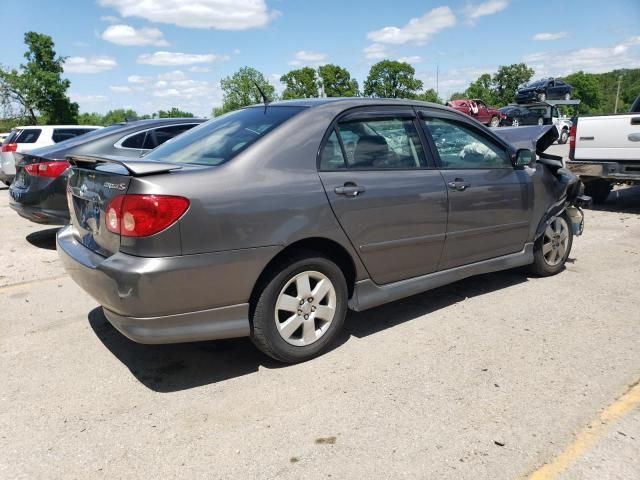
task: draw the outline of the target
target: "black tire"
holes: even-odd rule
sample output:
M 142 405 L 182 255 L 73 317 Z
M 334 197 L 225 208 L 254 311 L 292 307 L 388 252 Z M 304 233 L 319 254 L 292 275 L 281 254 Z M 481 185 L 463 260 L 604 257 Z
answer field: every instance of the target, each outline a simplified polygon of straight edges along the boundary
M 541 277 L 545 277 L 555 275 L 562 271 L 569 255 L 571 251 L 573 239 L 573 233 L 570 220 L 566 214 L 563 214 L 557 218 L 564 220 L 568 233 L 568 242 L 566 250 L 558 262 L 554 264 L 550 264 L 545 257 L 544 249 L 543 248 L 547 239 L 546 233 L 543 233 L 536 241 L 534 245 L 534 262 L 530 265 L 529 269 L 532 274 Z
M 564 96 L 564 100 L 567 101 L 571 99 L 571 93 L 566 93 Z
M 499 126 L 500 122 L 500 120 L 497 116 L 493 116 L 490 121 L 490 122 L 489 126 L 494 127 L 494 128 Z
M 543 92 L 543 93 L 538 94 L 538 101 L 542 102 L 546 101 L 546 93 Z
M 596 179 L 585 183 L 585 195 L 590 196 L 593 200 L 593 204 L 604 204 L 606 201 L 612 189 L 612 184 L 606 180 Z
M 342 270 L 331 260 L 316 252 L 307 251 L 299 253 L 273 268 L 258 288 L 258 293 L 252 303 L 252 328 L 251 339 L 258 349 L 276 360 L 286 363 L 296 363 L 309 360 L 327 351 L 335 340 L 342 329 L 347 312 L 348 294 L 347 284 Z M 319 338 L 309 345 L 297 346 L 288 343 L 280 333 L 276 324 L 276 303 L 281 292 L 296 275 L 308 271 L 321 273 L 329 279 L 335 291 L 335 311 L 334 316 L 327 329 Z
M 518 118 L 514 118 L 512 121 L 512 126 L 514 127 L 518 127 L 520 124 L 520 122 Z
M 544 119 L 543 117 L 539 117 L 537 121 L 537 125 L 540 126 L 544 125 Z
M 560 137 L 558 140 L 558 144 L 566 144 L 568 140 L 569 136 L 569 133 L 567 129 L 565 128 L 561 130 Z

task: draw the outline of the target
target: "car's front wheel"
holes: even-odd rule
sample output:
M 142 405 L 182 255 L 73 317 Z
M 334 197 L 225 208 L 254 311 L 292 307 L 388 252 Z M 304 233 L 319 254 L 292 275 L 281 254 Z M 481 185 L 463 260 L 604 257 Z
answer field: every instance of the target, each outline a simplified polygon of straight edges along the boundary
M 539 118 L 538 119 L 537 124 L 540 126 L 544 125 L 544 119 L 545 118 L 541 117 Z
M 571 250 L 573 239 L 573 233 L 568 218 L 563 214 L 554 218 L 546 228 L 544 232 L 535 243 L 534 248 L 534 262 L 531 266 L 532 273 L 539 276 L 549 276 L 557 274 L 562 270 Z
M 520 122 L 518 118 L 514 118 L 512 121 L 512 126 L 514 127 L 518 127 L 520 124 Z
M 490 124 L 491 127 L 495 127 L 494 128 L 499 126 L 500 120 L 497 116 L 493 116 L 491 119 Z
M 543 93 L 538 94 L 538 99 L 541 103 L 542 102 L 546 101 L 547 95 L 546 97 L 546 93 L 542 92 Z
M 561 144 L 566 144 L 568 140 L 569 136 L 569 134 L 568 129 L 564 128 L 563 128 L 560 134 L 560 138 L 558 139 L 558 143 Z
M 340 268 L 332 261 L 316 253 L 309 252 L 305 254 L 299 254 L 274 269 L 264 282 L 252 306 L 252 341 L 260 350 L 277 360 L 288 363 L 295 363 L 308 360 L 326 351 L 340 332 L 347 312 L 348 292 L 345 278 Z

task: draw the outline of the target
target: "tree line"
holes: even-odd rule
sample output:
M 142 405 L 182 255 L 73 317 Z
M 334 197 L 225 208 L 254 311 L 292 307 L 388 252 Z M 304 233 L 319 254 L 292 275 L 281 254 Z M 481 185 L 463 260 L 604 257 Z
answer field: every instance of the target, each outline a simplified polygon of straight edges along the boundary
M 28 31 L 23 38 L 27 49 L 24 55 L 26 62 L 13 69 L 0 67 L 0 131 L 5 131 L 18 124 L 63 124 L 108 125 L 134 119 L 178 117 L 193 117 L 192 113 L 174 107 L 168 111 L 161 110 L 150 115 L 140 115 L 132 109 L 115 109 L 104 114 L 94 113 L 79 113 L 79 106 L 68 97 L 70 81 L 62 77 L 65 58 L 57 55 L 51 36 Z M 372 65 L 362 87 L 346 68 L 330 63 L 317 68 L 303 67 L 289 71 L 279 78 L 284 86 L 281 96 L 276 94 L 276 89 L 262 73 L 247 65 L 219 82 L 223 93 L 222 104 L 211 112 L 215 116 L 263 101 L 260 89 L 270 101 L 281 99 L 360 96 L 384 98 L 404 98 L 443 103 L 434 89 L 424 89 L 424 84 L 416 75 L 414 67 L 407 63 L 386 59 Z M 573 97 L 582 101 L 579 114 L 605 114 L 614 112 L 619 83 L 618 112 L 626 111 L 640 92 L 640 69 L 626 69 L 598 74 L 578 72 L 565 76 L 564 80 L 574 87 Z M 463 91 L 453 93 L 449 99 L 469 98 L 482 100 L 489 105 L 500 107 L 512 102 L 514 94 L 518 87 L 531 81 L 536 73 L 523 62 L 499 67 L 495 73 L 483 73 Z

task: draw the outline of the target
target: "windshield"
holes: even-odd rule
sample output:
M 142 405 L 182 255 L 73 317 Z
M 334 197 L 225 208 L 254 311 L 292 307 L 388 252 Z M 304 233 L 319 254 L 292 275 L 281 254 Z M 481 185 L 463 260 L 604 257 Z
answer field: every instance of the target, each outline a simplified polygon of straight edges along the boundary
M 526 88 L 532 88 L 541 87 L 545 85 L 546 83 L 546 81 L 535 81 L 537 82 L 533 82 L 527 85 L 526 84 Z
M 499 109 L 498 110 L 498 111 L 505 114 L 509 114 L 517 111 L 517 108 L 511 107 L 503 107 Z
M 150 160 L 211 166 L 219 165 L 231 159 L 281 124 L 303 110 L 306 107 L 278 106 L 260 106 L 235 111 L 209 121 L 181 135 L 157 148 L 147 155 L 145 159 Z

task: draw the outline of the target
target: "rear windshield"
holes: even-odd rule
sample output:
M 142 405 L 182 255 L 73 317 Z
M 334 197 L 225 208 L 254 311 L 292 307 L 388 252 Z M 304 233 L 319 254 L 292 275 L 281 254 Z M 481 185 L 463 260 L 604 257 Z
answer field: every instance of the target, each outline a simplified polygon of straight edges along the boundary
M 41 133 L 41 129 L 23 129 L 16 139 L 14 143 L 35 143 L 38 139 Z
M 149 153 L 144 159 L 151 160 L 212 166 L 219 165 L 231 159 L 284 122 L 302 111 L 305 107 L 281 106 L 270 106 L 268 107 L 253 107 L 235 111 L 209 121 L 171 140 Z

